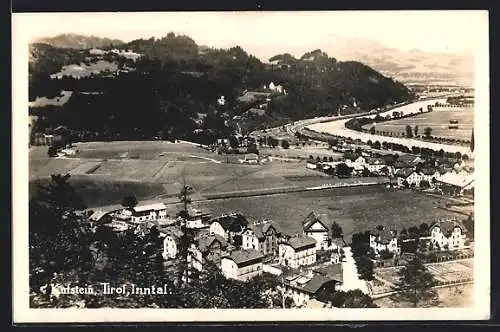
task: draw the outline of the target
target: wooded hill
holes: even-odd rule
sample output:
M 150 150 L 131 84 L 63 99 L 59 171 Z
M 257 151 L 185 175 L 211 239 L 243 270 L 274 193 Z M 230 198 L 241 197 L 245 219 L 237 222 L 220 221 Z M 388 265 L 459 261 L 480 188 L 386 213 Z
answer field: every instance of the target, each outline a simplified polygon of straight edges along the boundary
M 131 67 L 133 71 L 110 77 L 109 73 L 94 73 L 89 77 L 77 79 L 70 77 L 50 80 L 50 76 L 66 65 L 94 61 L 87 50 L 60 48 L 38 43 L 30 45 L 30 101 L 39 96 L 55 96 L 62 90 L 75 91 L 69 102 L 62 106 L 30 109 L 30 113 L 39 115 L 40 120 L 36 130 L 41 131 L 61 125 L 67 126 L 80 140 L 107 139 L 150 139 L 154 137 L 167 138 L 173 136 L 207 143 L 233 132 L 237 124 L 249 130 L 261 126 L 322 115 L 335 114 L 343 105 L 361 111 L 412 98 L 410 91 L 403 85 L 388 78 L 359 62 L 340 62 L 320 50 L 310 51 L 297 60 L 289 54 L 277 55 L 269 60 L 274 64 L 264 64 L 256 57 L 248 54 L 239 46 L 228 49 L 218 49 L 198 46 L 190 37 L 170 33 L 163 38 L 140 39 L 117 46 L 108 46 L 103 49 L 117 48 L 145 55 L 135 62 L 115 54 L 104 55 L 101 60 L 119 63 L 118 68 Z M 274 95 L 266 105 L 265 115 L 249 115 L 247 111 L 263 101 L 240 102 L 237 98 L 246 90 L 260 90 L 271 82 L 282 85 L 288 94 Z M 223 95 L 226 101 L 225 105 L 219 105 L 216 100 Z

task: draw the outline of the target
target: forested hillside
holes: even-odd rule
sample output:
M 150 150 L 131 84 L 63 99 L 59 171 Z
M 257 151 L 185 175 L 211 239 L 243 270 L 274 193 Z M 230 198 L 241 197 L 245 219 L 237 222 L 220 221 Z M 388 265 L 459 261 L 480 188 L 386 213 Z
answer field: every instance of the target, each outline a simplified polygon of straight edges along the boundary
M 321 115 L 334 114 L 349 107 L 350 111 L 363 111 L 389 103 L 403 101 L 412 97 L 409 90 L 404 86 L 358 62 L 339 62 L 320 50 L 309 51 L 298 60 L 288 54 L 278 55 L 270 59 L 273 65 L 265 64 L 239 47 L 220 49 L 200 47 L 189 37 L 170 33 L 162 39 L 142 39 L 112 47 L 143 54 L 136 62 L 115 53 L 106 53 L 95 58 L 89 51 L 55 47 L 45 44 L 32 44 L 30 50 L 30 101 L 39 96 L 54 97 L 62 90 L 74 91 L 70 101 L 59 107 L 31 108 L 30 113 L 40 116 L 36 130 L 40 132 L 64 124 L 80 140 L 117 139 L 186 138 L 206 143 L 227 135 L 238 127 L 251 130 L 256 127 Z M 98 61 L 116 63 L 118 69 L 115 73 L 94 71 L 86 77 L 63 76 L 60 80 L 49 77 L 71 63 L 77 65 L 84 63 L 90 66 Z M 238 99 L 245 91 L 262 91 L 271 81 L 282 86 L 286 93 L 270 93 L 267 100 L 260 99 L 243 101 Z M 253 107 L 263 107 L 262 114 L 253 115 L 247 111 Z M 223 95 L 225 103 L 216 102 Z

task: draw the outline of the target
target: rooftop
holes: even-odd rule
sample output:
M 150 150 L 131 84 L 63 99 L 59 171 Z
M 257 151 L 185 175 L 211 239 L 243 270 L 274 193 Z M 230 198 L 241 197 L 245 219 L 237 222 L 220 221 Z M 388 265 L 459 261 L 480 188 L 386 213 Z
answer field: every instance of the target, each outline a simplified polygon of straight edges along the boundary
M 466 174 L 466 175 L 453 172 L 449 172 L 444 174 L 437 180 L 443 183 L 451 185 L 462 188 L 470 184 L 474 181 L 474 174 Z
M 317 222 L 319 222 L 327 231 L 328 229 L 327 225 L 329 224 L 329 222 L 327 216 L 323 214 L 317 214 L 313 211 L 302 221 L 303 229 L 304 231 L 311 227 L 313 225 Z
M 198 249 L 202 252 L 206 252 L 214 241 L 218 241 L 220 242 L 222 247 L 227 247 L 227 243 L 225 239 L 219 235 L 215 234 L 215 235 L 204 236 L 199 238 L 197 242 L 198 242 Z
M 246 250 L 239 250 L 233 251 L 230 255 L 226 257 L 232 260 L 238 265 L 243 265 L 246 263 L 253 262 L 251 261 L 264 259 L 264 255 L 260 252 L 252 249 L 248 249 Z
M 156 210 L 162 210 L 166 209 L 166 207 L 164 203 L 156 203 L 152 204 L 139 206 L 134 207 L 133 210 L 135 212 L 140 212 Z
M 333 264 L 325 266 L 315 269 L 314 272 L 320 275 L 326 276 L 331 278 L 339 282 L 343 282 L 343 269 L 342 264 Z
M 456 227 L 460 228 L 463 233 L 467 231 L 464 225 L 460 222 L 456 220 L 441 220 L 431 225 L 431 229 L 435 227 L 439 227 L 442 233 L 447 237 L 451 235 L 453 231 Z
M 406 178 L 414 172 L 415 171 L 411 168 L 400 168 L 402 169 L 398 169 L 395 173 L 396 176 L 399 177 Z
M 316 241 L 314 238 L 306 236 L 294 236 L 296 237 L 291 237 L 286 243 L 296 250 L 299 249 L 304 249 L 309 247 L 313 247 L 316 245 Z
M 270 228 L 274 228 L 277 233 L 281 233 L 281 230 L 279 226 L 272 221 L 264 221 L 266 222 L 262 222 L 255 224 L 249 225 L 248 228 L 252 230 L 257 238 L 265 238 L 265 234 L 267 233 Z
M 217 222 L 221 225 L 224 230 L 228 230 L 238 232 L 242 230 L 247 224 L 248 226 L 248 221 L 244 215 L 237 213 L 232 214 L 220 216 L 215 218 L 210 221 L 210 224 Z
M 386 244 L 390 243 L 391 240 L 397 236 L 397 235 L 396 231 L 389 229 L 385 227 L 381 230 L 374 229 L 369 233 L 377 237 L 377 242 L 381 243 L 382 244 Z

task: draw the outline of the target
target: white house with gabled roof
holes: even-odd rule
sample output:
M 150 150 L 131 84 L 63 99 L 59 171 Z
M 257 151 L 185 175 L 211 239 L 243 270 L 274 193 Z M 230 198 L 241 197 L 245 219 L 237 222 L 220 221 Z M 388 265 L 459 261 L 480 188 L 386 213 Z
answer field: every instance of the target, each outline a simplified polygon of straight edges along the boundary
M 154 204 L 144 205 L 140 206 L 136 206 L 130 209 L 131 213 L 131 221 L 133 222 L 154 221 L 163 220 L 167 219 L 167 209 L 164 203 L 156 203 Z

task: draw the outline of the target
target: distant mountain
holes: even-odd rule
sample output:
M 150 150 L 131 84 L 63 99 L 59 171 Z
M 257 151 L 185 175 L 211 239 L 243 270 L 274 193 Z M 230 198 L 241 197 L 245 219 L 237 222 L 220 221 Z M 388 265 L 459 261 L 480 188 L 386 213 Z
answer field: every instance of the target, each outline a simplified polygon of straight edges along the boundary
M 116 39 L 104 38 L 93 36 L 87 36 L 75 34 L 62 34 L 54 37 L 45 37 L 39 38 L 34 41 L 36 43 L 41 43 L 48 44 L 55 47 L 62 48 L 79 49 L 100 48 L 112 46 L 116 46 L 124 44 L 124 42 L 120 40 Z
M 387 47 L 379 43 L 369 40 L 357 38 L 346 38 L 331 34 L 329 37 L 314 41 L 294 49 L 287 49 L 287 51 L 297 56 L 311 49 L 321 49 L 330 56 L 342 61 L 359 61 L 371 67 L 384 75 L 406 84 L 416 83 L 433 84 L 444 84 L 471 85 L 473 81 L 473 56 L 469 54 L 462 54 L 427 52 L 415 49 L 407 51 Z

